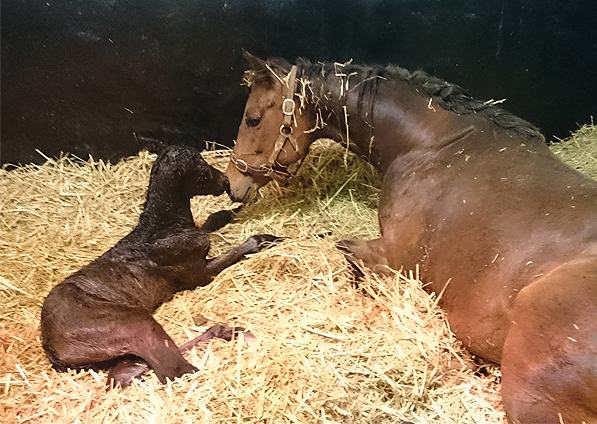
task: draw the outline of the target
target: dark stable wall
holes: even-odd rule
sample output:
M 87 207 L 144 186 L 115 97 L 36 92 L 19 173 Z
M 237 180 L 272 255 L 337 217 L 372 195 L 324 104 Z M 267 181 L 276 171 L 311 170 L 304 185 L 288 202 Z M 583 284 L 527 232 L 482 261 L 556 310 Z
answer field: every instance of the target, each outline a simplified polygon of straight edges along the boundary
M 420 69 L 469 89 L 479 99 L 507 99 L 503 107 L 540 127 L 548 138 L 564 137 L 597 114 L 597 1 L 589 0 L 202 0 L 1 0 L 1 163 L 41 163 L 45 160 L 35 149 L 50 157 L 67 151 L 85 159 L 90 155 L 114 161 L 144 148 L 157 149 L 161 144 L 184 143 L 203 147 L 204 139 L 231 146 L 236 135 L 248 89 L 240 85 L 243 70 L 242 47 L 260 57 L 281 56 L 291 61 L 300 56 L 313 60 L 382 64 L 393 63 L 411 70 Z

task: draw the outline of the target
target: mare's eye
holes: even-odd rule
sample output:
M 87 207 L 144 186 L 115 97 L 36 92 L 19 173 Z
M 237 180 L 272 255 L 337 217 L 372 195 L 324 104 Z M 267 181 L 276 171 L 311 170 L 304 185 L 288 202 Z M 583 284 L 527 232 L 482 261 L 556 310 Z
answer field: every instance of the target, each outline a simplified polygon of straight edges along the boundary
M 260 122 L 260 118 L 251 118 L 247 117 L 246 120 L 246 125 L 249 127 L 256 127 Z

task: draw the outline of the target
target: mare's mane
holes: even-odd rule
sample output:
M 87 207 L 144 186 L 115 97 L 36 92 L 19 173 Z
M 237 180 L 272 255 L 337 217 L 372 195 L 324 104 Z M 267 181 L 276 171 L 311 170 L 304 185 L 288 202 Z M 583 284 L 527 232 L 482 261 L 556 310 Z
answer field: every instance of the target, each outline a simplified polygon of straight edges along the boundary
M 511 130 L 530 138 L 535 138 L 544 143 L 545 139 L 537 127 L 530 123 L 497 106 L 494 102 L 489 101 L 485 102 L 473 98 L 468 91 L 457 85 L 429 75 L 421 70 L 411 72 L 396 65 L 380 66 L 357 65 L 350 63 L 343 64 L 328 62 L 322 62 L 312 63 L 307 60 L 300 58 L 296 61 L 299 68 L 298 77 L 311 82 L 316 81 L 323 81 L 322 85 L 318 87 L 311 84 L 310 88 L 316 102 L 322 97 L 327 97 L 325 93 L 328 89 L 325 85 L 325 79 L 330 76 L 345 77 L 350 75 L 350 89 L 359 88 L 358 108 L 363 108 L 366 104 L 372 106 L 379 90 L 385 80 L 399 80 L 407 82 L 416 87 L 423 96 L 428 96 L 445 109 L 460 115 L 474 114 L 489 120 L 501 128 L 507 130 Z M 271 83 L 272 77 L 271 70 L 267 69 L 251 70 L 245 72 L 245 81 L 247 85 Z M 266 60 L 271 69 L 277 69 L 284 73 L 288 73 L 291 65 L 283 59 L 276 58 Z

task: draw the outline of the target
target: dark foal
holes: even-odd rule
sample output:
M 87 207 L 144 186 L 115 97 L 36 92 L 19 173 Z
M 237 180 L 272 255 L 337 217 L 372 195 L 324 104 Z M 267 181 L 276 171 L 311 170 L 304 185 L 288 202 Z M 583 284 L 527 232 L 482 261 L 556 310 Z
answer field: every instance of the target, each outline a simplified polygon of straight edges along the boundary
M 179 348 L 152 316 L 153 311 L 177 292 L 207 285 L 219 272 L 242 259 L 246 254 L 255 253 L 278 238 L 268 235 L 252 236 L 239 246 L 216 258 L 206 259 L 210 246 L 206 229 L 196 227 L 190 209 L 190 199 L 197 195 L 220 195 L 228 189 L 227 179 L 221 172 L 207 164 L 196 149 L 176 146 L 167 148 L 158 158 L 153 166 L 143 212 L 135 229 L 105 253 L 54 287 L 43 303 L 41 318 L 41 334 L 43 346 L 52 365 L 61 372 L 67 369 L 112 369 L 107 383 L 125 387 L 135 378 L 152 368 L 161 383 L 198 370 L 180 355 L 191 346 Z M 212 337 L 231 338 L 240 328 L 230 329 L 219 325 L 194 341 L 199 342 Z M 205 227 L 211 230 L 223 225 L 231 218 L 228 212 L 220 212 L 209 217 Z

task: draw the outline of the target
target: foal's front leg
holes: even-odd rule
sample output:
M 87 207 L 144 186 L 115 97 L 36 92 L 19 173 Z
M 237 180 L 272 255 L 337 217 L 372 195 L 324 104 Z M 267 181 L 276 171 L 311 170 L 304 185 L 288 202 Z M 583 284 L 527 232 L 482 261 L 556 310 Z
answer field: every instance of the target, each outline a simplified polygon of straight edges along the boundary
M 222 228 L 231 222 L 235 215 L 240 211 L 241 207 L 238 207 L 232 210 L 221 210 L 217 212 L 210 214 L 206 220 L 200 228 L 206 232 L 210 233 Z
M 256 253 L 284 239 L 283 238 L 266 234 L 260 235 L 253 235 L 240 245 L 217 257 L 207 260 L 206 269 L 206 273 L 208 277 L 212 278 L 225 269 L 243 259 L 248 254 Z

